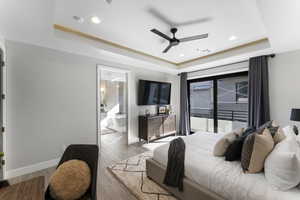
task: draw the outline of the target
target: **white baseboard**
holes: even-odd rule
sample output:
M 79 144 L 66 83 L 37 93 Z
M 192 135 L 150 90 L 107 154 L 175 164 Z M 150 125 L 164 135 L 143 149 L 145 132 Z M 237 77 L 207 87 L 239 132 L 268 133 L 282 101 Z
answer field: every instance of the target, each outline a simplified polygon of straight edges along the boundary
M 8 179 L 20 176 L 27 174 L 29 174 L 38 171 L 55 166 L 57 165 L 60 159 L 58 158 L 59 159 L 55 159 L 46 161 L 31 165 L 15 169 L 11 170 L 9 170 L 4 174 L 4 178 L 7 179 Z

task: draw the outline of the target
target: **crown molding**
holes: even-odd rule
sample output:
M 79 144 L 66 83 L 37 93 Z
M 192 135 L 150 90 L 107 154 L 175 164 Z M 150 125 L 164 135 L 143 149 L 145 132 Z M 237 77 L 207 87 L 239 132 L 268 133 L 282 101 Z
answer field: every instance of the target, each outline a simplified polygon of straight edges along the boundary
M 72 34 L 88 39 L 105 44 L 120 49 L 127 51 L 153 59 L 164 62 L 174 65 L 177 65 L 177 63 L 161 58 L 136 50 L 119 44 L 106 40 L 103 39 L 97 36 L 96 36 L 79 31 L 68 27 L 56 24 L 53 25 L 54 29 L 62 31 L 68 33 Z

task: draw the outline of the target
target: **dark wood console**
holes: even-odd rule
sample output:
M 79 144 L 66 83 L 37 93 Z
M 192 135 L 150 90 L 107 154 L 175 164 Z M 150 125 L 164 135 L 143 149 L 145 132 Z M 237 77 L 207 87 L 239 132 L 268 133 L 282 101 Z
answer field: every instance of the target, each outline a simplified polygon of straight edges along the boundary
M 139 137 L 140 141 L 142 139 L 147 141 L 147 142 L 172 135 L 176 134 L 176 115 L 155 115 L 151 116 L 139 116 Z

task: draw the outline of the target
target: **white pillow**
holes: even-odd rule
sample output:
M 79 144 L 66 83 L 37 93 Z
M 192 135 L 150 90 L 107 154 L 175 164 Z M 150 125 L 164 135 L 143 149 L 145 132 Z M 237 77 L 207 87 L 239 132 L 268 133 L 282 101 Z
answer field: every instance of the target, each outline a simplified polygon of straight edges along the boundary
M 276 189 L 285 191 L 295 187 L 300 183 L 300 147 L 297 141 L 292 137 L 287 137 L 287 138 L 275 146 L 274 150 L 270 153 L 265 162 L 265 176 L 270 185 Z
M 296 135 L 293 129 L 293 126 L 287 126 L 283 128 L 283 131 L 287 138 L 292 137 L 295 139 L 296 137 Z

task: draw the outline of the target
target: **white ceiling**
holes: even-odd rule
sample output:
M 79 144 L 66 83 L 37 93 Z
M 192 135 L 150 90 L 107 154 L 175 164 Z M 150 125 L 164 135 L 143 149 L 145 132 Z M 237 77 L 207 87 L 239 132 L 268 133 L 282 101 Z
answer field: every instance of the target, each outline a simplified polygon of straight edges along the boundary
M 280 52 L 300 49 L 300 29 L 298 25 L 300 5 L 300 0 L 192 0 L 186 1 L 166 0 L 162 1 L 154 0 L 150 1 L 142 0 L 113 0 L 112 5 L 105 4 L 103 0 L 28 0 L 24 1 L 16 0 L 0 0 L 0 38 L 18 41 L 96 58 L 102 62 L 98 64 L 114 66 L 138 67 L 175 74 L 179 72 L 211 67 L 221 64 L 225 64 L 249 58 L 249 57 L 273 52 Z M 183 65 L 179 67 L 169 63 L 136 55 L 91 41 L 57 31 L 52 28 L 55 23 L 67 26 L 141 51 L 176 62 L 204 55 L 205 54 L 196 51 L 197 48 L 213 50 L 210 53 L 228 48 L 264 37 L 269 38 L 269 42 L 237 51 L 233 51 L 217 56 L 213 56 Z M 209 32 L 210 38 L 200 41 L 185 43 L 173 49 L 166 55 L 162 55 L 161 51 L 168 45 L 150 31 L 152 27 L 168 33 L 169 25 L 160 20 L 152 14 L 158 12 L 176 23 L 182 23 L 202 19 L 212 19 L 202 23 L 179 26 L 178 38 Z M 88 18 L 93 15 L 97 15 L 103 20 L 101 24 L 97 25 L 89 23 Z M 71 19 L 74 14 L 86 18 L 86 23 L 79 24 Z M 231 35 L 235 35 L 239 38 L 235 41 L 227 41 Z M 178 57 L 183 53 L 185 57 Z
M 108 4 L 103 0 L 84 0 L 56 0 L 55 23 L 97 36 L 103 39 L 158 57 L 177 63 L 209 54 L 206 52 L 202 52 L 201 50 L 209 49 L 211 53 L 226 49 L 260 39 L 266 37 L 266 32 L 257 10 L 256 3 L 254 0 L 228 0 L 224 1 L 216 0 L 192 0 L 186 1 L 162 0 L 113 0 L 112 4 Z M 201 40 L 183 43 L 173 48 L 167 53 L 163 55 L 162 50 L 169 44 L 150 31 L 153 27 L 169 35 L 169 30 L 172 26 L 169 21 L 178 28 L 177 38 L 181 38 L 205 33 L 209 33 L 209 38 Z M 96 15 L 103 21 L 98 25 L 90 23 L 90 17 Z M 76 15 L 84 18 L 85 22 L 79 25 L 72 17 Z M 227 39 L 233 35 L 238 36 L 238 40 L 232 41 Z M 184 53 L 183 57 L 179 56 Z
M 300 0 L 257 0 L 258 7 L 261 14 L 262 19 L 267 29 L 267 34 L 270 41 L 275 52 L 283 52 L 288 51 L 295 50 L 300 48 L 300 28 L 299 24 L 300 16 Z

